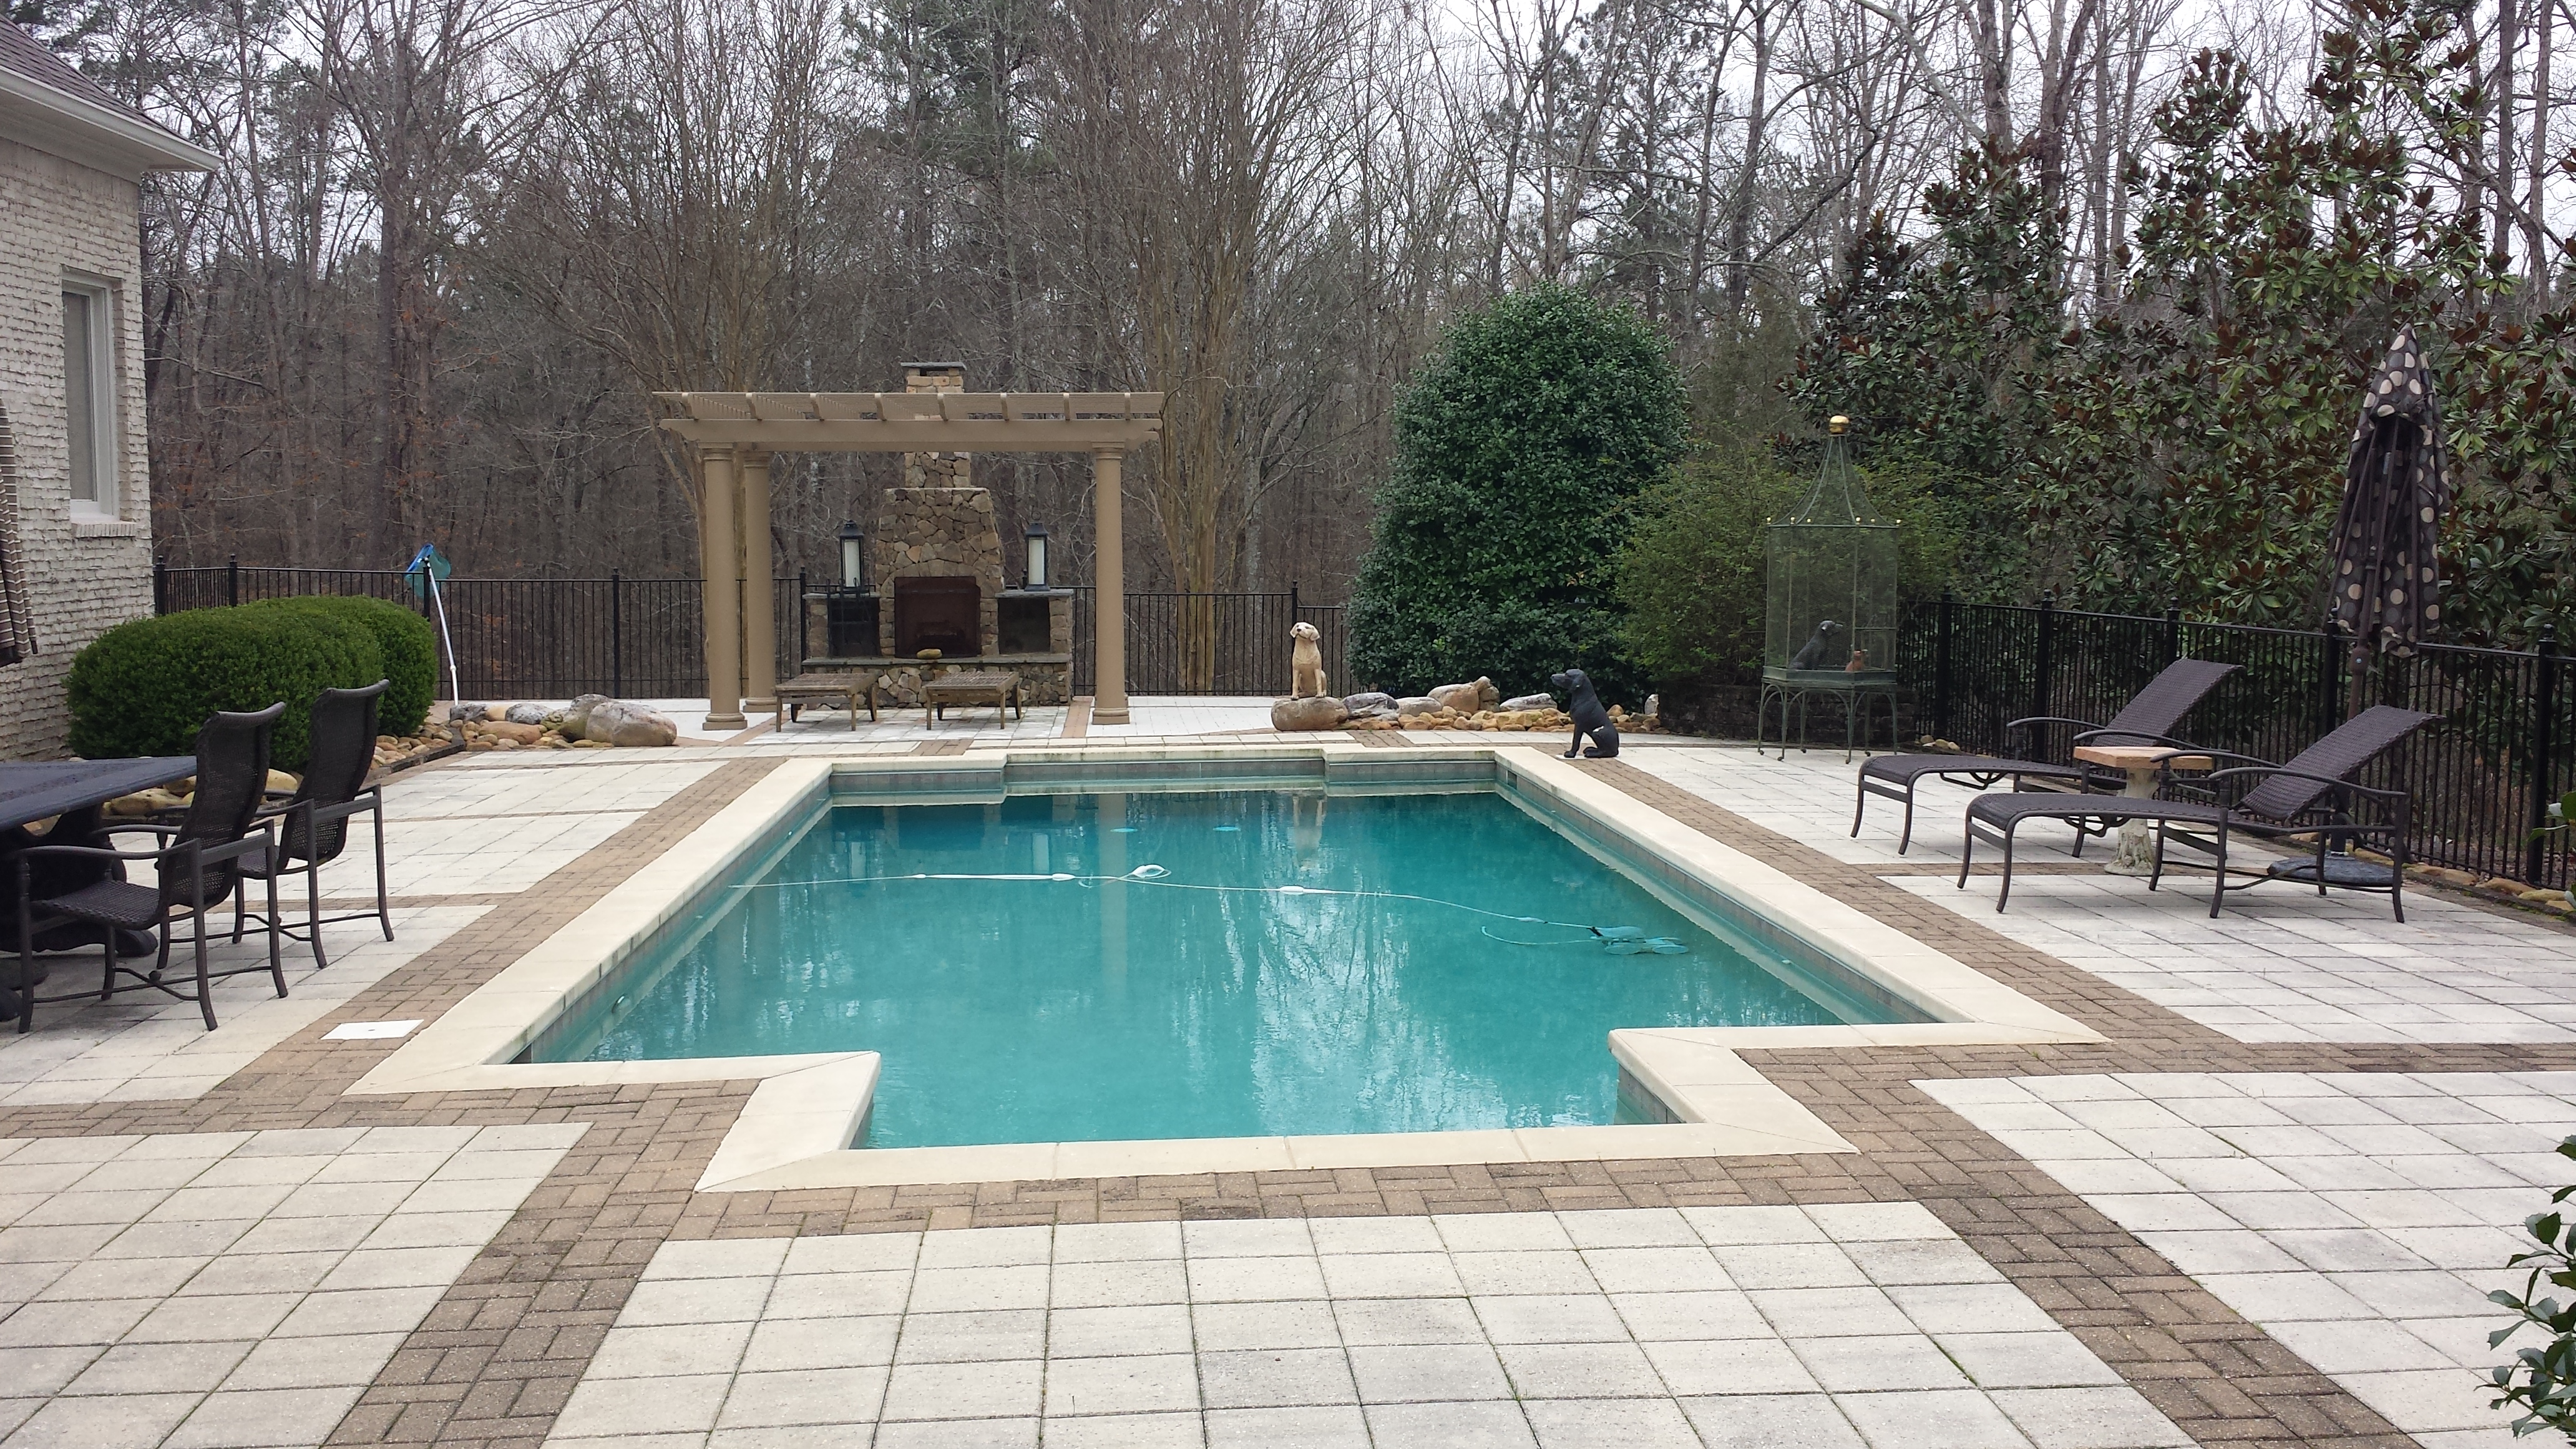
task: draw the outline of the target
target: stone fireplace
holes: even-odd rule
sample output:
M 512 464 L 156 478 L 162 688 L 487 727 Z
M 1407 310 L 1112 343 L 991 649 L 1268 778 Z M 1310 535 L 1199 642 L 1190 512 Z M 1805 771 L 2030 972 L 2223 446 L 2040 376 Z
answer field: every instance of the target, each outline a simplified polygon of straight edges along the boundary
M 922 647 L 949 647 L 943 644 L 905 644 L 927 623 L 953 635 L 956 614 L 963 606 L 969 647 L 955 652 L 992 655 L 996 638 L 996 602 L 1004 586 L 1002 552 L 993 503 L 988 490 L 969 486 L 905 486 L 885 491 L 872 541 L 873 571 L 878 588 L 891 607 L 880 608 L 881 654 L 910 658 Z
M 897 690 L 901 695 L 922 648 L 940 649 L 943 669 L 1007 669 L 1020 675 L 1028 703 L 1064 702 L 1071 692 L 1071 590 L 1008 590 L 996 513 L 990 491 L 971 485 L 971 458 L 963 452 L 903 453 L 903 484 L 885 491 L 868 538 L 876 631 L 875 650 L 867 655 L 807 657 L 807 670 L 870 668 L 898 671 Z M 951 363 L 907 364 L 907 393 L 963 391 L 964 367 Z M 818 593 L 807 596 L 809 646 L 830 638 L 828 619 L 836 596 Z

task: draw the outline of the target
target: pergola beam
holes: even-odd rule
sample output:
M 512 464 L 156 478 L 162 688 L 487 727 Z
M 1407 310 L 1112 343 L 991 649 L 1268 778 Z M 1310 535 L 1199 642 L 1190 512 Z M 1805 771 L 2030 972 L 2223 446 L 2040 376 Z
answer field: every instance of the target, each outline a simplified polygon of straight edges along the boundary
M 1101 447 L 1136 448 L 1151 442 L 1159 435 L 1159 420 L 1111 425 L 1096 422 L 1016 424 L 995 421 L 866 423 L 744 421 L 719 423 L 666 418 L 661 426 L 681 437 L 700 444 L 756 447 L 768 451 L 873 451 L 1086 452 Z
M 741 728 L 741 697 L 772 694 L 769 632 L 768 453 L 821 451 L 960 452 L 1087 452 L 1093 456 L 1096 516 L 1094 720 L 1105 724 L 1128 721 L 1124 673 L 1121 461 L 1125 452 L 1159 436 L 1163 393 L 942 393 L 656 393 L 657 399 L 676 411 L 659 425 L 693 444 L 704 503 L 701 536 L 707 601 L 702 611 L 710 685 L 709 727 Z
M 774 451 L 1085 451 L 1100 447 L 1136 447 L 1155 438 L 1161 429 L 1162 393 L 703 393 L 656 393 L 657 399 L 678 411 L 660 425 L 681 437 L 703 444 L 749 446 Z

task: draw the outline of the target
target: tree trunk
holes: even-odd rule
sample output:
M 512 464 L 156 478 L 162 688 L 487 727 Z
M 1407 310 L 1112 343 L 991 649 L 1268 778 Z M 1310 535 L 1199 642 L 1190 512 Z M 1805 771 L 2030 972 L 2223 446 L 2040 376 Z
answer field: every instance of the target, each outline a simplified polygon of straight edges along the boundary
M 1767 11 L 1757 8 L 1751 13 L 1752 66 L 1743 158 L 1730 208 L 1727 243 L 1728 270 L 1727 304 L 1730 323 L 1739 336 L 1744 329 L 1748 310 L 1752 267 L 1752 222 L 1760 164 L 1766 140 L 1768 112 L 1768 83 L 1772 54 Z
M 2527 270 L 2536 310 L 2548 308 L 2551 289 L 2551 267 L 2542 219 L 2545 205 L 2545 181 L 2549 170 L 2548 139 L 2551 98 L 2551 68 L 2555 19 L 2549 0 L 2534 6 L 2537 29 L 2532 86 L 2531 130 L 2526 184 L 2528 193 L 2524 223 Z
M 2496 109 L 2496 168 L 2493 225 L 2493 248 L 2499 256 L 2509 255 L 2514 229 L 2511 214 L 2517 154 L 2515 139 L 2515 54 L 2519 44 L 2519 0 L 2497 0 L 2497 56 L 2494 85 Z
M 1974 0 L 1975 37 L 1984 140 L 1999 153 L 2013 144 L 2008 107 L 2007 23 L 1996 0 Z

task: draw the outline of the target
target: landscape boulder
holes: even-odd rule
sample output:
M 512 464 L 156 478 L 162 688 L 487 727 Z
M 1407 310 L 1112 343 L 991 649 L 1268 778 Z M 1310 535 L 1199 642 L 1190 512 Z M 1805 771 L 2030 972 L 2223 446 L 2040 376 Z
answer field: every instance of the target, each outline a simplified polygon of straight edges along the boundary
M 548 706 L 523 702 L 510 705 L 504 712 L 503 719 L 507 722 L 524 725 L 543 726 L 550 713 Z
M 1395 696 L 1380 692 L 1364 692 L 1346 696 L 1343 701 L 1350 714 L 1357 716 L 1368 715 L 1382 711 L 1392 716 L 1396 705 Z
M 1272 729 L 1284 732 L 1334 729 L 1340 727 L 1351 714 L 1343 699 L 1327 696 L 1314 696 L 1301 698 L 1283 698 L 1274 702 L 1271 713 Z
M 1397 712 L 1400 718 L 1410 718 L 1429 715 L 1440 711 L 1444 707 L 1437 699 L 1426 696 L 1401 698 L 1397 703 Z
M 1556 706 L 1552 694 L 1536 693 L 1501 701 L 1497 708 L 1504 712 L 1515 712 L 1533 710 L 1551 710 Z
M 450 723 L 459 723 L 469 721 L 482 721 L 487 719 L 489 706 L 482 703 L 459 702 L 452 705 L 448 717 Z
M 1429 697 L 1438 702 L 1440 706 L 1464 714 L 1472 714 L 1481 709 L 1490 709 L 1500 700 L 1499 691 L 1489 678 L 1480 678 L 1472 682 L 1439 686 L 1429 691 Z
M 585 716 L 583 734 L 585 738 L 621 747 L 651 747 L 673 745 L 677 737 L 677 724 L 666 716 L 627 701 L 603 699 L 590 707 Z
M 560 718 L 550 726 L 568 738 L 578 740 L 585 738 L 589 715 L 595 706 L 608 702 L 608 697 L 600 694 L 583 694 L 573 699 L 565 710 L 560 713 Z

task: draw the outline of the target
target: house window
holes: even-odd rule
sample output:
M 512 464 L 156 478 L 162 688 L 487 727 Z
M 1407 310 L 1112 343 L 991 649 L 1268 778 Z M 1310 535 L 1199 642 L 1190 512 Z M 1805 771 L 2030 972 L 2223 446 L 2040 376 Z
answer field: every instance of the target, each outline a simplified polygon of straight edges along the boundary
M 66 281 L 62 291 L 63 334 L 70 493 L 74 512 L 114 516 L 118 513 L 115 360 L 112 293 L 106 287 Z

